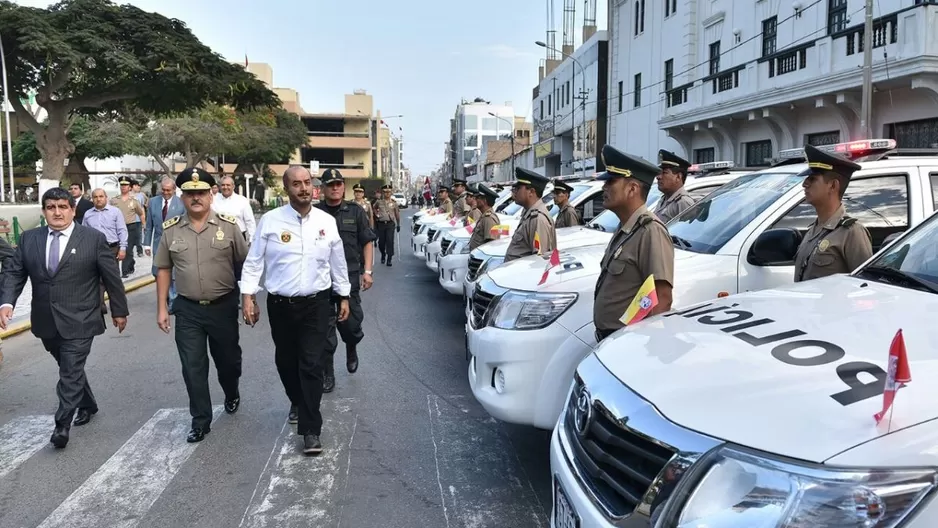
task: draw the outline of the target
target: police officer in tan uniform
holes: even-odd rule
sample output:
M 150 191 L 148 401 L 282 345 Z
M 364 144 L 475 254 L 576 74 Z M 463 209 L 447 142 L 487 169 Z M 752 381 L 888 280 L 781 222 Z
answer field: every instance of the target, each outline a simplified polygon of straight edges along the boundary
M 662 223 L 666 224 L 672 219 L 688 208 L 694 205 L 694 201 L 684 187 L 690 163 L 672 152 L 661 149 L 659 153 L 659 167 L 660 171 L 657 177 L 657 186 L 663 195 L 656 206 L 654 212 Z
M 186 440 L 191 443 L 201 441 L 210 430 L 212 419 L 212 409 L 209 385 L 209 351 L 214 360 L 220 384 L 224 392 L 224 410 L 230 414 L 237 412 L 240 404 L 239 384 L 242 352 L 239 343 L 239 296 L 238 283 L 248 247 L 235 217 L 211 211 L 213 176 L 192 167 L 180 173 L 175 182 L 181 191 L 186 214 L 167 219 L 163 224 L 163 233 L 154 260 L 157 272 L 158 327 L 166 333 L 170 332 L 170 318 L 168 310 L 169 287 L 173 274 L 178 294 L 173 303 L 176 326 L 175 339 L 190 403 L 192 424 Z
M 506 253 L 505 262 L 531 255 L 540 254 L 549 254 L 556 246 L 556 234 L 553 221 L 543 201 L 542 197 L 549 180 L 535 172 L 521 168 L 515 168 L 516 179 L 511 191 L 514 201 L 525 208 Z
M 795 282 L 819 278 L 842 273 L 850 273 L 872 256 L 871 238 L 866 228 L 846 214 L 842 201 L 846 189 L 853 173 L 861 167 L 857 164 L 836 155 L 824 152 L 810 145 L 805 145 L 804 149 L 810 171 L 803 183 L 805 201 L 814 207 L 819 218 L 810 225 L 796 253 L 794 278 Z
M 580 225 L 581 221 L 576 211 L 569 202 L 570 195 L 573 190 L 571 186 L 562 181 L 555 180 L 553 190 L 554 204 L 560 208 L 555 224 L 555 228 L 558 229 L 565 227 L 571 227 Z
M 373 208 L 370 202 L 365 199 L 365 188 L 360 184 L 356 184 L 353 186 L 354 198 L 354 202 L 363 208 L 369 221 L 369 227 L 374 228 L 374 219 Z
M 392 267 L 392 260 L 395 249 L 394 245 L 395 239 L 395 232 L 400 232 L 400 213 L 397 203 L 392 197 L 392 186 L 385 184 L 381 189 L 383 196 L 374 203 L 374 212 L 379 249 L 381 253 L 381 263 Z
M 478 207 L 478 200 L 480 200 L 480 192 L 477 183 L 472 183 L 467 187 L 466 198 L 466 203 L 470 209 L 467 215 L 467 225 L 474 225 L 477 220 L 481 217 L 481 212 Z
M 604 207 L 613 211 L 621 221 L 620 226 L 607 247 L 601 263 L 601 273 L 595 288 L 593 317 L 596 330 L 596 340 L 600 341 L 624 326 L 620 320 L 647 278 L 654 274 L 658 304 L 651 314 L 669 311 L 671 306 L 674 269 L 674 251 L 670 237 L 663 223 L 645 207 L 645 202 L 659 169 L 645 160 L 624 153 L 606 144 L 601 152 L 606 171 L 595 178 L 604 182 Z
M 479 216 L 474 225 L 470 240 L 470 251 L 488 242 L 496 239 L 496 236 L 490 231 L 498 224 L 499 220 L 493 208 L 499 194 L 481 183 L 478 186 L 478 196 L 476 202 L 479 209 Z
M 439 212 L 447 214 L 452 214 L 454 211 L 453 201 L 449 198 L 449 191 L 447 187 L 441 185 L 438 190 Z
M 467 202 L 467 186 L 465 180 L 453 180 L 453 190 L 456 199 L 453 204 L 453 213 L 455 218 L 464 218 L 467 216 L 471 209 Z

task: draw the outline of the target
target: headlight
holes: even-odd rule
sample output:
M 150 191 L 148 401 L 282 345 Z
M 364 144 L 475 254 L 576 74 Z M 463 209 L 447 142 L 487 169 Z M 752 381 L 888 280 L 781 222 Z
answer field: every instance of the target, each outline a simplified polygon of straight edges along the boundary
M 470 245 L 467 241 L 459 246 L 459 250 L 458 254 L 470 254 L 471 252 Z
M 679 528 L 695 528 L 703 526 L 718 526 L 724 528 L 833 526 L 855 528 L 883 528 L 897 526 L 936 485 L 936 471 L 932 469 L 843 469 L 804 465 L 766 458 L 738 448 L 724 447 L 700 461 L 704 466 L 694 470 L 696 477 L 682 506 L 678 503 L 656 526 L 675 526 Z
M 490 319 L 490 324 L 497 328 L 513 330 L 530 330 L 543 328 L 549 325 L 568 309 L 575 302 L 578 297 L 576 293 L 550 293 L 508 292 L 499 298 Z
M 482 265 L 478 273 L 480 276 L 485 273 L 487 273 L 497 268 L 504 263 L 506 257 L 489 257 Z

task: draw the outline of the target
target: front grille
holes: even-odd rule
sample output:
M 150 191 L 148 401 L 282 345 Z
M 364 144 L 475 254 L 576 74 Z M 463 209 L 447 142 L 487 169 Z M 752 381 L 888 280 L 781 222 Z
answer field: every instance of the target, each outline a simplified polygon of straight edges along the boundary
M 467 280 L 471 282 L 475 281 L 478 273 L 483 263 L 482 259 L 470 255 L 470 257 L 468 265 Z
M 571 400 L 567 406 L 564 425 L 570 440 L 573 460 L 596 497 L 613 516 L 621 517 L 632 513 L 671 458 L 675 455 L 675 451 L 651 441 L 619 424 L 618 420 L 608 415 L 603 406 L 592 403 L 592 421 L 583 435 L 577 433 L 574 416 L 579 385 L 571 393 Z
M 415 235 L 419 232 L 420 226 L 417 222 L 414 222 L 412 225 L 412 231 L 413 235 Z
M 429 228 L 427 232 L 427 240 L 432 242 L 437 230 L 433 228 Z
M 472 321 L 473 328 L 479 329 L 484 325 L 486 315 L 496 295 L 483 290 L 482 285 L 477 284 L 472 297 Z
M 450 246 L 452 243 L 452 241 L 444 237 L 441 241 L 441 249 L 440 254 L 445 256 L 446 254 L 447 256 L 447 250 Z

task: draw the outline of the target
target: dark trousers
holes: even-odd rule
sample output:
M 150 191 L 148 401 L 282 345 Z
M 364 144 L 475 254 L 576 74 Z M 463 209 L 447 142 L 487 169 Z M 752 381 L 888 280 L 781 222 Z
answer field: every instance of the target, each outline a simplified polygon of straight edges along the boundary
M 92 346 L 93 338 L 67 339 L 58 337 L 47 339 L 42 339 L 43 346 L 55 359 L 59 367 L 59 379 L 56 390 L 59 401 L 59 405 L 55 415 L 55 425 L 61 427 L 70 427 L 73 416 L 77 409 L 87 409 L 91 411 L 97 411 L 98 407 L 84 371 L 84 367 Z
M 330 323 L 326 340 L 327 367 L 331 367 L 333 358 L 338 346 L 337 331 L 346 345 L 357 345 L 364 337 L 362 326 L 364 315 L 361 305 L 360 290 L 360 272 L 349 272 L 348 274 L 351 285 L 349 304 L 350 313 L 348 319 L 342 322 L 337 322 L 338 302 L 333 302 L 334 308 L 330 317 Z
M 267 298 L 267 308 L 272 337 L 275 345 L 275 362 L 286 393 L 292 404 L 298 407 L 298 422 L 297 433 L 301 435 L 312 434 L 321 435 L 323 422 L 320 407 L 323 391 L 323 373 L 326 339 L 334 309 L 330 298 L 331 292 L 327 290 L 312 296 L 290 298 L 269 294 Z
M 140 244 L 141 232 L 141 222 L 133 222 L 135 223 L 125 224 L 128 232 L 128 241 L 125 259 L 121 263 L 121 269 L 122 275 L 128 275 L 133 273 L 135 269 L 135 247 Z
M 106 303 L 104 298 L 106 293 L 105 288 L 103 280 L 100 285 L 101 309 L 103 314 L 108 314 Z M 120 251 L 119 244 L 115 243 L 114 245 L 109 245 L 116 261 L 119 251 Z
M 382 256 L 392 257 L 394 254 L 394 249 L 396 224 L 390 221 L 386 222 L 378 221 L 376 224 L 376 229 L 378 237 L 378 245 Z
M 175 339 L 182 366 L 182 372 L 188 395 L 193 428 L 209 429 L 212 421 L 212 408 L 209 384 L 209 352 L 214 360 L 220 384 L 227 399 L 239 398 L 238 384 L 241 373 L 242 353 L 239 343 L 239 315 L 237 290 L 220 297 L 214 304 L 205 305 L 179 295 L 174 302 L 175 326 Z

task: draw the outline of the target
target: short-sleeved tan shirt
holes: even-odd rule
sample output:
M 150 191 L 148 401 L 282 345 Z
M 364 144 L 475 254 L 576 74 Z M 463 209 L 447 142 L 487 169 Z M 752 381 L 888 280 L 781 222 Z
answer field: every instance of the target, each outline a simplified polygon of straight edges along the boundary
M 174 268 L 175 272 L 175 283 L 179 295 L 195 301 L 210 301 L 218 298 L 237 288 L 237 279 L 248 251 L 248 246 L 234 217 L 211 212 L 200 231 L 196 231 L 186 215 L 174 217 L 164 222 L 164 230 L 153 264 L 160 269 Z
M 467 219 L 468 223 L 474 224 L 481 218 L 482 214 L 480 210 L 476 207 L 477 208 L 472 208 L 468 214 Z
M 691 206 L 695 203 L 693 199 L 683 186 L 668 197 L 662 197 L 657 204 L 654 212 L 662 223 L 666 224 L 672 219 Z
M 872 256 L 871 238 L 866 228 L 854 219 L 847 216 L 842 204 L 831 218 L 824 225 L 818 225 L 817 220 L 810 226 L 796 253 L 795 262 L 794 281 L 798 282 L 843 273 L 849 273 L 853 271 Z
M 454 215 L 458 217 L 464 217 L 469 213 L 471 209 L 466 201 L 467 195 L 468 194 L 464 193 L 459 195 L 453 205 Z
M 470 251 L 488 242 L 496 239 L 496 236 L 491 233 L 492 228 L 498 224 L 498 218 L 494 211 L 490 209 L 480 215 L 479 219 L 475 222 L 470 240 Z
M 116 207 L 120 211 L 123 216 L 125 224 L 130 224 L 138 221 L 136 217 L 140 215 L 141 219 L 145 213 L 143 206 L 132 196 L 128 200 L 124 200 L 119 196 L 111 199 L 110 204 Z
M 443 212 L 448 214 L 453 213 L 454 209 L 453 203 L 451 199 L 447 198 L 446 200 L 442 201 L 439 208 Z
M 507 249 L 505 262 L 536 254 L 549 254 L 556 246 L 556 233 L 553 221 L 549 214 L 545 204 L 539 199 L 534 205 L 525 211 Z M 540 248 L 536 247 L 537 240 Z
M 374 213 L 376 221 L 383 222 L 397 222 L 398 214 L 398 204 L 392 199 L 386 200 L 382 198 L 375 202 L 374 209 Z
M 567 227 L 579 226 L 581 223 L 574 207 L 573 208 L 568 202 L 559 212 L 555 224 L 556 229 Z
M 614 331 L 624 326 L 619 320 L 626 311 L 644 282 L 650 275 L 654 275 L 656 281 L 664 281 L 674 286 L 674 251 L 670 236 L 665 226 L 643 205 L 621 226 L 608 245 L 601 263 L 601 272 L 594 295 L 594 326 L 601 331 Z
M 371 220 L 373 215 L 373 209 L 371 205 L 368 201 L 363 199 L 364 200 L 358 201 L 356 199 L 355 203 L 362 207 L 364 209 L 369 220 Z

